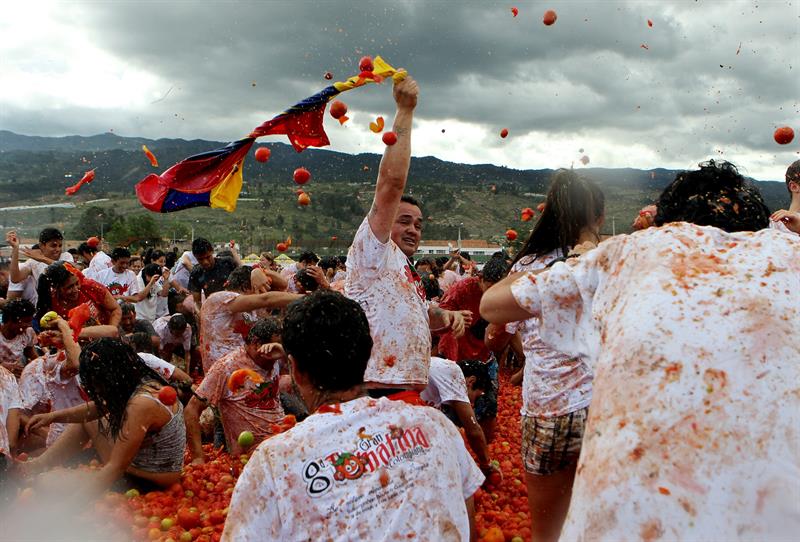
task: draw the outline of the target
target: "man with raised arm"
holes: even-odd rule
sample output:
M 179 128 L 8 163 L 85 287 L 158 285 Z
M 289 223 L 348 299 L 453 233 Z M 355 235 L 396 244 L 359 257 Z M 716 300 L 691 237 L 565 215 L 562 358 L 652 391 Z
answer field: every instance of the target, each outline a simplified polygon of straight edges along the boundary
M 396 144 L 386 147 L 380 166 L 372 207 L 356 234 L 348 254 L 345 294 L 360 304 L 367 315 L 374 344 L 364 379 L 366 384 L 376 394 L 387 394 L 391 391 L 424 389 L 427 383 L 430 358 L 430 329 L 452 329 L 457 335 L 464 332 L 464 317 L 461 313 L 429 308 L 425 300 L 424 288 L 411 260 L 419 245 L 422 227 L 422 213 L 417 200 L 404 194 L 410 162 L 410 140 L 413 114 L 419 90 L 416 82 L 408 76 L 396 84 L 393 91 L 397 109 L 393 129 L 397 136 Z

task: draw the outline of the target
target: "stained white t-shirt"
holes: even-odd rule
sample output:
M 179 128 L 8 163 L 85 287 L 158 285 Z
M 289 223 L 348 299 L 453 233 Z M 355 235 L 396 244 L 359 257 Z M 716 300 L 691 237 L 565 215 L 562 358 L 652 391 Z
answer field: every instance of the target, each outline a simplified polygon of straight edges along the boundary
M 372 231 L 366 217 L 357 231 L 348 253 L 345 295 L 359 303 L 365 312 L 370 325 L 373 347 L 364 378 L 367 385 L 374 383 L 388 386 L 424 388 L 427 384 L 431 345 L 431 337 L 424 289 L 418 276 L 413 274 L 408 258 L 392 240 L 382 243 L 377 239 Z
M 231 352 L 245 345 L 245 340 L 250 328 L 258 318 L 253 312 L 234 312 L 230 310 L 229 305 L 242 294 L 228 290 L 214 293 L 207 297 L 201 308 L 200 315 L 200 345 L 204 370 L 206 375 L 215 362 Z
M 192 328 L 187 322 L 186 328 L 180 336 L 173 335 L 168 326 L 170 320 L 173 315 L 169 315 L 156 319 L 153 323 L 154 329 L 159 336 L 161 348 L 169 344 L 179 344 L 183 346 L 186 352 L 189 352 L 191 346 Z
M 83 272 L 85 277 L 97 280 L 97 274 L 111 267 L 112 263 L 110 256 L 101 250 L 93 256 L 87 268 Z
M 131 296 L 139 293 L 139 288 L 136 274 L 128 268 L 121 273 L 115 272 L 112 266 L 107 269 L 97 272 L 94 277 L 95 280 L 107 287 L 112 296 Z
M 158 373 L 167 380 L 171 378 L 175 370 L 175 366 L 172 364 L 152 354 L 145 352 L 141 352 L 137 354 L 141 360 L 149 367 Z
M 36 334 L 33 329 L 29 327 L 12 339 L 6 339 L 4 335 L 0 332 L 0 363 L 16 364 L 22 366 L 26 364 L 26 360 L 24 354 L 24 350 L 29 347 L 35 345 L 37 341 Z
M 591 401 L 592 389 L 592 373 L 584 358 L 577 356 L 570 356 L 544 343 L 539 335 L 539 319 L 532 318 L 527 320 L 511 323 L 506 326 L 507 333 L 519 332 L 525 357 L 523 377 L 521 415 L 533 417 L 553 417 L 562 416 L 587 407 Z M 537 258 L 531 255 L 524 257 L 512 266 L 511 273 L 522 271 L 536 271 L 544 268 L 560 255 L 561 251 L 557 250 Z
M 728 233 L 715 228 L 676 223 L 609 239 L 571 264 L 558 263 L 545 273 L 520 277 L 511 287 L 518 304 L 533 313 L 542 312 L 541 338 L 571 354 L 585 356 L 594 366 L 594 391 L 568 516 L 561 535 L 563 540 L 603 539 L 688 540 L 794 540 L 800 530 L 800 343 L 796 336 L 800 316 L 800 240 L 769 229 L 746 233 Z
M 429 371 L 428 385 L 420 394 L 420 398 L 431 406 L 438 408 L 443 404 L 458 402 L 470 403 L 465 377 L 461 369 L 456 362 L 437 357 L 431 357 Z
M 234 490 L 222 540 L 240 542 L 270 540 L 292 541 L 303 540 L 372 541 L 419 540 L 460 541 L 469 539 L 469 523 L 465 502 L 482 484 L 484 477 L 467 451 L 460 433 L 442 413 L 433 408 L 409 405 L 401 401 L 363 397 L 339 405 L 340 411 L 313 414 L 290 430 L 265 440 L 252 455 Z
M 152 286 L 147 297 L 135 304 L 137 318 L 153 323 L 159 317 L 164 315 L 158 315 L 159 302 L 163 299 L 165 303 L 168 298 L 159 295 L 162 289 L 164 281 L 162 276 Z M 136 277 L 137 293 L 143 291 L 146 287 L 141 272 Z
M 52 402 L 52 410 L 55 411 L 69 408 L 86 403 L 79 390 L 80 382 L 77 374 L 67 378 L 62 377 L 61 369 L 66 362 L 66 354 L 62 351 L 55 356 L 45 357 L 43 371 L 46 377 L 46 384 L 47 392 Z M 69 425 L 65 423 L 52 423 L 46 441 L 46 446 L 50 447 Z
M 46 412 L 50 412 L 51 398 L 47 389 L 46 380 L 46 376 L 44 370 L 46 362 L 46 358 L 51 357 L 55 358 L 56 354 L 47 353 L 43 356 L 37 358 L 33 360 L 25 366 L 19 379 L 19 387 L 24 409 L 35 413 Z
M 794 235 L 800 237 L 800 234 L 794 232 L 788 229 L 784 223 L 780 221 L 774 221 L 770 220 L 769 224 L 769 228 L 786 233 L 790 235 Z
M 39 278 L 49 265 L 31 258 L 19 265 L 21 271 L 24 269 L 30 269 L 31 273 L 24 281 L 17 283 L 9 280 L 8 292 L 22 292 L 21 299 L 27 299 L 36 306 L 38 295 L 37 291 Z M 63 252 L 59 257 L 59 261 L 70 262 L 74 262 L 72 255 L 68 252 Z
M 16 379 L 11 372 L 0 366 L 0 455 L 10 455 L 9 446 L 9 439 L 7 429 L 7 420 L 10 410 L 23 408 L 22 401 Z

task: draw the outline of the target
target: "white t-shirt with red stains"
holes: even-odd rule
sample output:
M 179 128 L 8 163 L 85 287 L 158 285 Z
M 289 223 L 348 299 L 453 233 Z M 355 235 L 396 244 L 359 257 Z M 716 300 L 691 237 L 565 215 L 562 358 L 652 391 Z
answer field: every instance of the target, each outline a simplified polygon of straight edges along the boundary
M 93 279 L 107 287 L 112 296 L 132 296 L 140 292 L 136 274 L 128 268 L 121 273 L 115 272 L 112 266 L 106 269 L 98 272 L 94 275 Z
M 539 334 L 539 320 L 535 318 L 512 323 L 505 326 L 510 334 L 519 331 L 525 356 L 522 391 L 523 402 L 520 414 L 531 417 L 553 417 L 562 416 L 587 407 L 591 401 L 592 387 L 592 372 L 584 359 L 564 353 L 544 343 Z M 511 273 L 522 271 L 536 271 L 544 268 L 560 255 L 562 251 L 558 250 L 539 257 L 526 256 L 512 266 Z
M 440 412 L 430 407 L 411 406 L 401 401 L 363 397 L 338 405 L 339 412 L 315 413 L 288 431 L 265 440 L 252 455 L 234 490 L 222 540 L 241 542 L 269 540 L 366 540 L 373 541 L 418 540 L 461 541 L 469 539 L 469 523 L 465 503 L 482 484 L 484 477 L 468 453 L 458 429 Z
M 245 340 L 250 328 L 257 319 L 256 315 L 252 313 L 232 312 L 228 305 L 242 294 L 236 292 L 228 291 L 220 291 L 212 294 L 203 302 L 200 313 L 200 345 L 204 371 L 206 375 L 214 363 L 229 353 L 245 345 Z
M 0 331 L 0 363 L 7 364 L 5 367 L 11 369 L 10 365 L 16 365 L 21 368 L 25 365 L 26 361 L 24 354 L 24 350 L 28 347 L 35 345 L 37 341 L 35 332 L 29 327 L 12 339 L 6 339 L 4 335 Z
M 784 223 L 780 221 L 774 221 L 770 220 L 769 225 L 770 229 L 772 229 L 786 233 L 790 235 L 794 235 L 800 237 L 800 234 L 794 232 L 788 229 Z
M 47 376 L 45 373 L 45 368 L 48 364 L 48 359 L 55 361 L 58 355 L 57 353 L 46 353 L 46 354 L 31 361 L 23 370 L 19 380 L 19 387 L 22 398 L 23 406 L 25 410 L 35 414 L 50 411 L 52 399 L 47 388 Z
M 644 540 L 794 540 L 800 530 L 800 343 L 796 336 L 800 316 L 800 240 L 772 230 L 730 234 L 715 228 L 676 223 L 610 239 L 571 265 L 560 263 L 541 275 L 520 277 L 511 288 L 519 306 L 542 315 L 541 338 L 566 352 L 587 357 L 594 366 L 594 391 L 569 512 L 562 534 L 564 540 L 640 538 Z
M 443 404 L 458 402 L 470 403 L 465 377 L 461 369 L 456 362 L 438 357 L 431 357 L 429 371 L 429 378 L 427 387 L 420 394 L 420 398 L 431 406 L 438 408 Z
M 366 217 L 355 235 L 347 257 L 347 276 L 345 284 L 345 294 L 359 303 L 367 315 L 374 345 L 364 378 L 365 382 L 391 387 L 415 387 L 421 389 L 427 385 L 431 345 L 430 329 L 424 290 L 419 276 L 413 273 L 408 258 L 392 240 L 381 244 L 372 231 Z
M 9 439 L 7 429 L 7 420 L 10 410 L 23 408 L 22 401 L 16 379 L 11 372 L 0 366 L 0 455 L 10 455 L 9 446 Z
M 86 402 L 80 392 L 80 382 L 77 374 L 67 378 L 63 378 L 61 372 L 63 365 L 67 363 L 66 354 L 60 350 L 56 355 L 45 359 L 43 370 L 46 377 L 46 388 L 51 401 L 53 411 L 68 409 Z M 69 424 L 63 423 L 52 423 L 46 441 L 46 446 L 50 447 L 66 428 Z
M 36 306 L 38 298 L 38 294 L 37 290 L 39 277 L 47 269 L 48 264 L 30 258 L 19 266 L 21 271 L 27 268 L 31 270 L 31 274 L 26 279 L 19 283 L 14 282 L 9 280 L 8 292 L 22 292 L 21 299 L 27 299 Z M 74 262 L 72 255 L 68 252 L 63 252 L 59 257 L 59 261 L 70 262 Z
M 172 364 L 152 354 L 144 352 L 142 352 L 137 354 L 145 364 L 167 380 L 171 378 L 175 370 L 175 366 Z

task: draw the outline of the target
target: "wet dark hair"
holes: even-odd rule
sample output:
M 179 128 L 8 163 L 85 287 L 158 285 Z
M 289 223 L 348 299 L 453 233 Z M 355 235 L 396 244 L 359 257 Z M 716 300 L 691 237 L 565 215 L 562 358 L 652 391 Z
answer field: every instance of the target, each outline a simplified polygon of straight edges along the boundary
M 476 377 L 472 388 L 486 391 L 491 390 L 493 385 L 490 377 L 488 364 L 477 360 L 468 359 L 459 361 L 457 363 L 464 375 L 465 379 L 471 376 Z
M 131 335 L 130 340 L 131 345 L 137 353 L 143 352 L 148 353 L 153 353 L 153 343 L 152 338 L 148 332 L 136 332 Z
M 322 269 L 327 271 L 329 269 L 335 269 L 338 264 L 338 259 L 334 256 L 326 256 L 319 260 L 318 265 Z
M 416 269 L 421 265 L 426 265 L 430 266 L 431 272 L 437 279 L 440 275 L 440 267 L 433 258 L 424 257 L 426 258 L 420 258 L 415 264 Z
M 149 258 L 152 263 L 155 260 L 159 259 L 162 257 L 166 257 L 166 256 L 165 252 L 159 249 L 155 249 L 150 253 Z
M 121 247 L 115 247 L 112 251 L 110 255 L 111 260 L 115 261 L 121 258 L 130 258 L 131 254 L 127 248 Z
M 792 193 L 789 187 L 789 183 L 792 182 L 800 184 L 800 160 L 795 160 L 787 169 L 785 175 L 785 179 L 788 191 L 791 197 Z
M 486 263 L 480 273 L 481 277 L 488 283 L 495 284 L 504 278 L 508 271 L 509 267 L 504 258 L 499 257 L 497 258 L 490 258 Z
M 432 279 L 426 274 L 420 276 L 421 281 L 426 294 L 426 299 L 430 300 L 443 295 L 441 288 L 438 281 L 435 277 Z
M 233 252 L 229 249 L 224 249 L 220 251 L 215 255 L 219 258 L 227 258 L 232 259 L 233 257 Z
M 87 253 L 94 254 L 98 252 L 98 248 L 96 247 L 90 246 L 87 242 L 84 242 L 80 243 L 77 249 L 78 253 L 81 254 Z
M 13 299 L 6 302 L 6 303 L 0 311 L 3 317 L 3 323 L 14 322 L 18 322 L 25 318 L 31 317 L 32 318 L 35 312 L 35 308 L 31 302 L 25 299 Z
M 89 397 L 95 404 L 100 415 L 99 426 L 101 432 L 115 439 L 119 436 L 125 420 L 127 406 L 130 400 L 140 386 L 152 378 L 152 372 L 138 356 L 131 346 L 116 339 L 103 338 L 92 341 L 81 350 L 79 374 L 81 385 Z
M 51 289 L 54 290 L 62 286 L 73 275 L 65 266 L 63 262 L 55 262 L 48 266 L 40 276 L 37 286 L 37 292 L 38 298 L 35 319 L 38 320 L 47 312 L 52 310 L 52 300 Z
M 442 269 L 447 262 L 449 261 L 449 257 L 445 256 L 440 256 L 435 259 L 436 264 L 439 269 Z
M 188 296 L 175 290 L 170 290 L 168 297 L 168 310 L 169 314 L 174 314 L 178 312 L 177 308 Z
M 364 375 L 373 345 L 368 322 L 364 311 L 356 301 L 330 290 L 319 290 L 289 305 L 283 328 L 283 343 L 285 351 L 292 356 L 297 370 L 307 376 L 313 386 L 320 390 L 339 391 L 346 390 L 363 383 Z
M 170 269 L 174 266 L 176 261 L 177 261 L 177 254 L 171 251 L 170 251 L 166 253 L 165 258 L 165 266 Z
M 315 253 L 311 251 L 306 251 L 301 253 L 298 259 L 298 263 L 308 263 L 315 264 L 319 261 L 319 257 Z
M 63 235 L 61 231 L 55 228 L 44 228 L 39 235 L 39 243 L 44 244 L 50 241 L 57 240 L 63 240 Z
M 656 203 L 657 209 L 655 224 L 661 226 L 666 223 L 683 221 L 703 226 L 713 226 L 728 232 L 747 231 L 756 231 L 768 227 L 770 213 L 758 189 L 742 177 L 735 165 L 729 162 L 712 160 L 699 164 L 700 170 L 679 172 L 674 180 L 662 193 Z
M 226 290 L 239 292 L 251 289 L 251 276 L 252 268 L 248 266 L 241 266 L 234 269 L 229 275 L 225 284 Z
M 471 256 L 469 252 L 463 250 L 459 252 L 459 255 L 465 258 L 466 259 L 471 261 Z
M 143 267 L 141 272 L 144 284 L 146 286 L 150 279 L 155 275 L 161 275 L 161 266 L 155 263 L 149 263 Z
M 318 290 L 319 284 L 314 277 L 309 274 L 307 269 L 304 268 L 297 271 L 295 278 L 298 284 L 303 288 L 304 292 L 312 292 Z
M 416 206 L 421 209 L 421 205 L 419 201 L 414 197 L 410 195 L 404 194 L 403 196 L 402 194 L 400 201 L 406 203 Z
M 168 329 L 172 332 L 182 332 L 186 329 L 187 325 L 186 318 L 181 314 L 175 314 L 169 319 L 168 324 Z
M 121 302 L 120 305 L 122 315 L 129 314 L 134 314 L 136 313 L 136 309 L 134 304 L 129 302 Z
M 553 174 L 546 198 L 545 207 L 524 245 L 516 256 L 514 263 L 531 254 L 538 257 L 560 249 L 565 256 L 579 239 L 582 229 L 602 217 L 602 202 L 596 201 L 595 193 L 600 190 L 572 170 L 560 169 Z
M 280 319 L 273 317 L 268 317 L 259 320 L 252 326 L 247 336 L 246 341 L 248 343 L 257 343 L 260 345 L 272 342 L 274 336 L 281 336 L 282 330 L 282 324 Z
M 192 246 L 191 250 L 193 255 L 196 257 L 203 255 L 209 252 L 213 252 L 213 247 L 207 239 L 203 238 L 197 238 L 192 242 Z

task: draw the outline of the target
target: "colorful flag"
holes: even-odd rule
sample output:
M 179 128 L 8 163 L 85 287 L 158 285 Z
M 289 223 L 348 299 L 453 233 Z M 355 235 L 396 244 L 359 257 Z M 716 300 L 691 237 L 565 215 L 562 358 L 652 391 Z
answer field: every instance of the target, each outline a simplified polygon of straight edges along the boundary
M 155 212 L 166 213 L 201 206 L 224 209 L 229 212 L 234 212 L 243 182 L 242 173 L 245 158 L 257 138 L 268 135 L 285 135 L 298 153 L 308 147 L 321 147 L 330 144 L 322 123 L 327 103 L 340 93 L 369 83 L 378 82 L 389 76 L 398 81 L 405 77 L 405 72 L 396 70 L 380 58 L 375 57 L 373 72 L 363 72 L 344 81 L 335 83 L 316 94 L 301 101 L 275 117 L 254 129 L 247 137 L 230 143 L 224 147 L 189 157 L 171 167 L 160 175 L 150 174 L 136 185 L 137 196 L 144 207 Z

